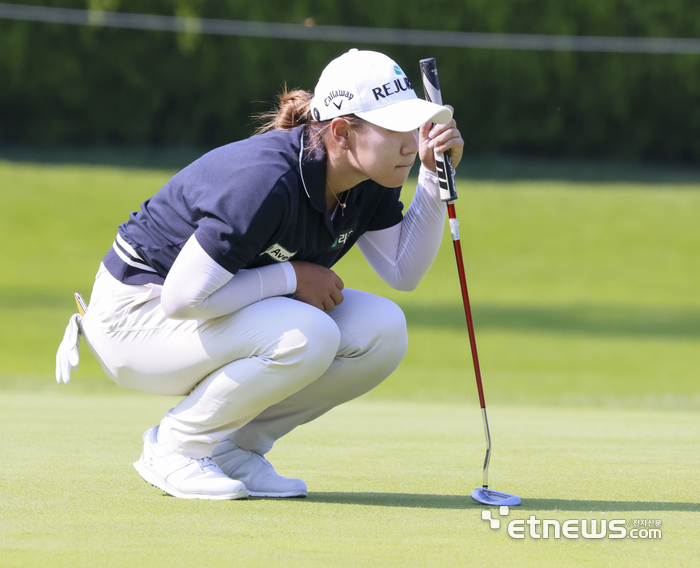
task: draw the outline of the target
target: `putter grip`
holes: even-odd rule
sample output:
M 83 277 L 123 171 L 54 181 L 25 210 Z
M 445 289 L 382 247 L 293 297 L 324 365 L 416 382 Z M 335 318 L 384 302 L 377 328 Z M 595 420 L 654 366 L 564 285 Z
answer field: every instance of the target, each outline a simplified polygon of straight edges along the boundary
M 451 160 L 451 156 L 449 150 L 443 153 L 435 152 L 436 165 L 439 181 L 440 198 L 444 202 L 450 202 L 456 200 L 457 196 L 454 175 Z M 426 100 L 442 106 L 442 100 L 435 58 L 429 58 L 420 60 L 421 72 Z

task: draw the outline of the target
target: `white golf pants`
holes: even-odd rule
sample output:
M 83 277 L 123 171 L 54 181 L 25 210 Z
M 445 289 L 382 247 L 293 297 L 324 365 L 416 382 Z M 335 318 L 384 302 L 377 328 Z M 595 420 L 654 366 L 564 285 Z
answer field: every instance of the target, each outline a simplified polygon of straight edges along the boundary
M 275 441 L 299 425 L 313 420 L 334 407 L 368 392 L 392 373 L 403 358 L 407 347 L 406 321 L 400 308 L 387 299 L 352 289 L 344 289 L 344 301 L 332 311 L 327 313 L 297 300 L 285 297 L 274 297 L 257 302 L 226 316 L 209 320 L 173 320 L 165 317 L 160 304 L 161 285 L 126 285 L 113 278 L 102 265 L 96 279 L 87 313 L 81 322 L 86 342 L 108 376 L 120 386 L 153 394 L 185 396 L 181 402 L 167 412 L 160 425 L 159 436 L 180 453 L 195 458 L 209 457 L 220 438 L 228 436 L 242 448 L 264 454 L 271 449 Z

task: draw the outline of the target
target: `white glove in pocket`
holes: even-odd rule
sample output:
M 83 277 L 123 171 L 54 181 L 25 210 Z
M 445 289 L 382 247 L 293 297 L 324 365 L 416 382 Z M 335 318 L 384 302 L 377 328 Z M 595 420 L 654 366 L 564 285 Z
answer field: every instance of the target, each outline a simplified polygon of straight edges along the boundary
M 70 375 L 73 370 L 77 370 L 79 363 L 80 338 L 81 334 L 80 323 L 82 319 L 81 315 L 76 313 L 70 318 L 69 323 L 65 331 L 63 339 L 58 349 L 56 356 L 56 379 L 58 383 L 62 382 L 67 384 L 70 380 Z

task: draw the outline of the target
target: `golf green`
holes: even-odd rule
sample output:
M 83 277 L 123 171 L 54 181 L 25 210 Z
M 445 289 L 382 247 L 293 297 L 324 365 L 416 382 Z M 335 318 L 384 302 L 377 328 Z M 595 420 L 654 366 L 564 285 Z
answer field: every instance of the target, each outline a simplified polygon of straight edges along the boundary
M 285 566 L 463 566 L 475 565 L 516 566 L 693 566 L 699 554 L 700 517 L 697 442 L 700 432 L 697 414 L 677 411 L 582 409 L 494 406 L 490 411 L 494 444 L 490 486 L 520 495 L 523 503 L 502 516 L 497 508 L 490 508 L 492 517 L 503 521 L 497 530 L 481 517 L 484 508 L 471 500 L 468 493 L 480 485 L 484 446 L 478 409 L 475 405 L 407 402 L 353 402 L 288 435 L 268 456 L 282 474 L 304 477 L 310 489 L 306 500 L 189 501 L 175 499 L 142 481 L 131 465 L 139 456 L 141 432 L 157 422 L 172 400 L 136 394 L 125 396 L 71 394 L 69 385 L 41 394 L 5 393 L 0 401 L 1 446 L 6 457 L 0 466 L 0 552 L 3 566 L 189 566 L 196 565 Z M 509 537 L 507 523 L 532 517 L 559 522 L 624 521 L 624 527 L 638 538 L 559 537 L 533 538 L 527 527 L 522 539 Z M 656 535 L 632 531 L 640 520 L 660 528 Z
M 187 501 L 171 498 L 142 481 L 131 465 L 140 455 L 141 437 L 178 399 L 147 396 L 121 389 L 106 379 L 83 343 L 80 367 L 68 386 L 54 383 L 54 354 L 74 306 L 74 290 L 89 298 L 94 273 L 122 221 L 174 173 L 168 170 L 0 161 L 3 206 L 0 210 L 3 270 L 0 274 L 0 520 L 0 566 L 303 566 L 696 566 L 699 555 L 700 390 L 696 376 L 700 363 L 700 231 L 700 184 L 678 183 L 661 171 L 649 181 L 528 181 L 458 180 L 457 210 L 493 440 L 490 487 L 521 495 L 523 506 L 504 512 L 490 507 L 491 523 L 468 496 L 481 482 L 485 445 L 452 246 L 447 231 L 438 259 L 415 292 L 395 292 L 382 283 L 355 249 L 334 268 L 347 285 L 389 297 L 403 307 L 409 326 L 409 353 L 395 373 L 369 395 L 337 409 L 282 439 L 268 457 L 282 474 L 304 478 L 311 492 L 306 500 Z M 562 530 L 544 537 L 544 521 Z M 612 538 L 621 522 L 626 538 Z

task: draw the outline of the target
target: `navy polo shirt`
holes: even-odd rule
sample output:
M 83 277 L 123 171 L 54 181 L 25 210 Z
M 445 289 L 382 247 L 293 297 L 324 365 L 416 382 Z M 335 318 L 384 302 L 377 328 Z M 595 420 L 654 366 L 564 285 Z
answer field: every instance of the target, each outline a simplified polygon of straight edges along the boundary
M 322 151 L 309 152 L 303 148 L 305 126 L 287 131 L 276 130 L 218 148 L 204 155 L 174 176 L 117 230 L 128 246 L 122 248 L 117 241 L 104 260 L 105 266 L 114 277 L 128 284 L 162 283 L 183 246 L 194 232 L 199 243 L 212 259 L 230 272 L 291 260 L 303 260 L 330 268 L 346 253 L 364 232 L 385 229 L 401 222 L 403 206 L 399 199 L 400 188 L 386 188 L 368 179 L 351 189 L 343 213 L 339 208 L 333 218 L 328 214 L 325 195 L 326 157 Z M 128 254 L 129 245 L 139 257 Z

